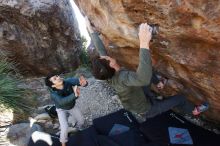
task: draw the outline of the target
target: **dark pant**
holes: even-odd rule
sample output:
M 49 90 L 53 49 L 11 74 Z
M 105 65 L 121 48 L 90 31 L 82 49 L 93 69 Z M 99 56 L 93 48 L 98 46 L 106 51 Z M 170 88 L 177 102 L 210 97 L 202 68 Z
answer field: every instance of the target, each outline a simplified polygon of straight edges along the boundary
M 151 90 L 151 84 L 155 84 L 155 85 L 159 83 L 160 81 L 157 76 L 155 72 L 153 72 L 151 80 L 149 85 L 147 86 L 143 86 L 143 90 L 146 97 L 154 98 L 158 95 L 156 93 Z
M 151 90 L 150 85 L 142 87 L 146 98 L 148 98 L 148 100 L 150 100 L 156 97 L 156 93 Z M 152 102 L 152 101 L 151 100 L 151 102 Z
M 162 100 L 158 100 L 155 98 L 157 95 L 158 94 L 152 91 L 151 92 L 150 85 L 146 86 L 144 86 L 143 89 L 145 95 L 148 101 L 150 101 L 152 106 L 151 106 L 150 110 L 146 113 L 146 118 L 150 118 L 167 111 L 175 107 L 176 108 L 182 112 L 187 114 L 191 114 L 193 109 L 194 109 L 194 105 L 190 102 L 188 101 L 184 95 L 180 95 L 180 94 L 168 97 Z M 151 83 L 156 84 L 160 83 L 159 82 L 159 80 L 157 77 L 155 73 L 154 72 L 151 79 Z
M 173 95 L 175 96 L 165 97 L 167 98 L 163 100 L 159 100 L 149 97 L 149 99 L 151 102 L 151 106 L 150 110 L 148 110 L 146 114 L 146 118 L 150 118 L 167 111 L 173 108 L 176 108 L 182 112 L 186 113 L 187 114 L 191 114 L 193 109 L 194 109 L 194 105 L 186 99 L 186 97 L 182 95 Z

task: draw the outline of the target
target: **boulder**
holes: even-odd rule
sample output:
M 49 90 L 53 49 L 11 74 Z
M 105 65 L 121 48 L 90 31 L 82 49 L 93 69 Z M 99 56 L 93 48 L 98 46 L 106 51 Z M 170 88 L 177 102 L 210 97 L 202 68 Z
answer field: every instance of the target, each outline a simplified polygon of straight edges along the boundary
M 210 110 L 205 114 L 207 118 L 216 122 L 220 122 L 220 116 L 218 116 L 220 109 L 220 53 L 219 49 L 220 39 L 220 9 L 218 0 L 211 1 L 201 0 L 124 0 L 115 0 L 111 1 L 107 0 L 75 0 L 82 13 L 88 16 L 91 22 L 101 34 L 103 40 L 108 52 L 108 54 L 116 58 L 121 65 L 131 69 L 136 69 L 138 62 L 139 43 L 138 38 L 138 26 L 143 22 L 147 22 L 150 24 L 159 24 L 160 28 L 160 33 L 153 41 L 151 45 L 152 57 L 154 68 L 168 78 L 181 85 L 171 85 L 175 87 L 180 87 L 177 92 L 184 92 L 193 101 L 197 104 L 207 100 L 210 104 Z
M 11 144 L 21 146 L 26 146 L 28 143 L 33 132 L 38 131 L 42 131 L 42 128 L 38 125 L 36 124 L 30 125 L 30 123 L 19 123 L 21 124 L 16 124 L 9 127 L 9 130 L 7 134 L 7 138 L 9 139 L 10 143 Z
M 21 73 L 25 75 L 34 76 L 46 75 L 52 71 L 65 72 L 77 68 L 80 63 L 79 57 L 81 52 L 81 39 L 76 18 L 69 1 L 67 0 L 28 0 L 24 1 L 18 0 L 1 0 L 0 5 L 0 50 L 7 51 L 7 54 L 12 61 L 16 62 Z

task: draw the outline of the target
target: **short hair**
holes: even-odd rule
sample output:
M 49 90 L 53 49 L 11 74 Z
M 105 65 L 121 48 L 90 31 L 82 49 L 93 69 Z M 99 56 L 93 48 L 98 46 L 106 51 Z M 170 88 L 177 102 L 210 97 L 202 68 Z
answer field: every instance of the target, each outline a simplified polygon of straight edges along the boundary
M 93 59 L 92 62 L 92 72 L 95 78 L 101 80 L 105 80 L 110 79 L 114 76 L 115 72 L 115 69 L 111 68 L 109 64 L 110 64 L 110 60 L 109 62 L 108 60 L 97 57 Z
M 54 76 L 58 75 L 60 74 L 55 73 L 52 73 L 48 74 L 48 75 L 45 79 L 45 85 L 53 89 L 52 84 L 53 86 L 53 82 L 51 80 L 50 82 L 50 78 Z

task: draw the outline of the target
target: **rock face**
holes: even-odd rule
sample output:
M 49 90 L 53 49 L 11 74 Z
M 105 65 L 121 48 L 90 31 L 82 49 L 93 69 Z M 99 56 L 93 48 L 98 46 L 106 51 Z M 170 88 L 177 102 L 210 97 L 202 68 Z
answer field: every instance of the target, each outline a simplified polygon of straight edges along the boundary
M 16 61 L 19 65 L 21 72 L 28 75 L 44 75 L 51 71 L 55 71 L 64 72 L 67 70 L 76 68 L 80 64 L 79 57 L 81 46 L 81 41 L 77 22 L 74 14 L 71 8 L 71 6 L 68 0 L 25 0 L 27 1 L 19 0 L 0 0 L 0 51 L 5 50 L 9 51 L 9 55 L 11 59 Z
M 220 43 L 220 13 L 219 0 L 208 1 L 204 0 L 115 0 L 111 1 L 107 0 L 75 0 L 75 1 L 83 13 L 88 16 L 90 20 L 101 34 L 110 55 L 116 57 L 121 64 L 127 67 L 134 69 L 137 68 L 139 47 L 137 33 L 138 35 L 138 25 L 143 22 L 156 23 L 160 25 L 160 33 L 151 45 L 152 56 L 155 69 L 162 73 L 165 76 L 180 84 L 175 86 L 182 92 L 186 93 L 188 97 L 196 103 L 199 103 L 206 100 L 210 103 L 210 110 L 205 114 L 207 118 L 220 123 L 220 116 L 218 116 L 220 109 L 220 53 L 219 49 Z
M 40 125 L 36 124 L 32 124 L 32 125 L 29 123 L 19 123 L 21 124 L 16 124 L 11 126 L 7 129 L 5 131 L 5 135 L 2 135 L 3 136 L 2 139 L 6 139 L 5 138 L 4 136 L 8 137 L 7 138 L 7 139 L 4 143 L 3 145 L 14 145 L 23 146 L 27 146 L 31 136 L 33 132 L 38 131 L 42 131 L 42 129 Z

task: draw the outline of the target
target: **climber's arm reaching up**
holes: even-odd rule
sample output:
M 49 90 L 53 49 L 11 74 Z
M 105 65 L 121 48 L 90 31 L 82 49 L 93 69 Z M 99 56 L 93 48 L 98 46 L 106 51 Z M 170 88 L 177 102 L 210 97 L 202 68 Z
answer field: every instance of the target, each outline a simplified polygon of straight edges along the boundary
M 106 48 L 105 47 L 102 41 L 99 37 L 99 35 L 95 30 L 93 26 L 91 24 L 88 18 L 86 16 L 85 20 L 86 18 L 86 23 L 87 29 L 89 32 L 91 39 L 97 50 L 100 56 L 107 56 Z

